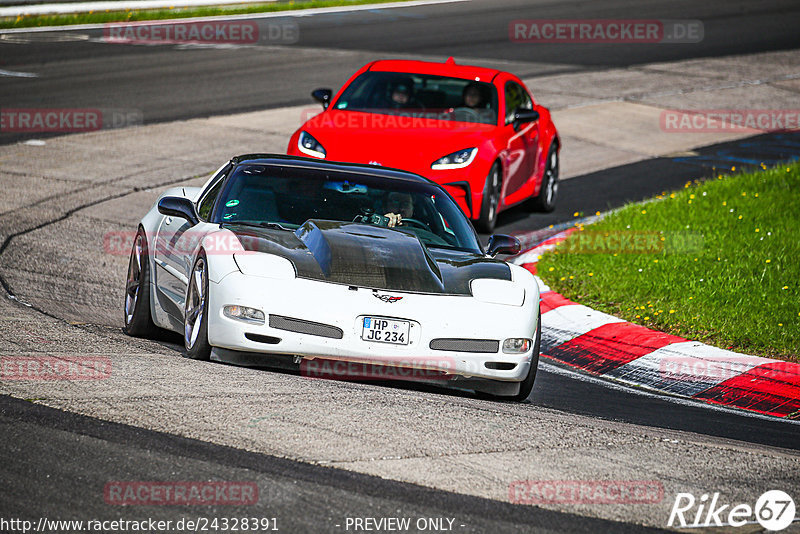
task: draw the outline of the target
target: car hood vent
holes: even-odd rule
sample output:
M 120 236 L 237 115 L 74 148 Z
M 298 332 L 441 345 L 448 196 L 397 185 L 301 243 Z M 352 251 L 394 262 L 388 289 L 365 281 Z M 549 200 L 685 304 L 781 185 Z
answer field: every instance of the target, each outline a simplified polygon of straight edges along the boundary
M 505 263 L 476 254 L 427 249 L 415 236 L 396 230 L 358 223 L 318 220 L 309 220 L 292 233 L 279 230 L 247 228 L 232 226 L 227 228 L 239 236 L 244 249 L 279 255 L 292 261 L 299 277 L 355 286 L 386 290 L 439 294 L 470 295 L 470 280 L 479 278 L 511 279 L 510 270 Z

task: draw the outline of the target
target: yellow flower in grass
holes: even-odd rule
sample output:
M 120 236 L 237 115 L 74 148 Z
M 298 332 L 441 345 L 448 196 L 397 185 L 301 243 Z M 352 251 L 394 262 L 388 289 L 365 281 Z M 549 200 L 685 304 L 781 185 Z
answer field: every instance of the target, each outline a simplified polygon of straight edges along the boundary
M 673 309 L 669 310 L 670 315 L 671 314 L 673 314 L 677 311 Z
M 593 276 L 593 272 L 589 272 L 591 273 L 588 273 L 588 276 L 592 277 Z
M 646 210 L 642 210 L 641 212 L 642 214 L 646 214 L 647 212 Z
M 771 263 L 771 259 L 768 259 L 767 258 L 766 263 Z
M 551 267 L 547 270 L 551 272 L 554 271 L 554 267 Z

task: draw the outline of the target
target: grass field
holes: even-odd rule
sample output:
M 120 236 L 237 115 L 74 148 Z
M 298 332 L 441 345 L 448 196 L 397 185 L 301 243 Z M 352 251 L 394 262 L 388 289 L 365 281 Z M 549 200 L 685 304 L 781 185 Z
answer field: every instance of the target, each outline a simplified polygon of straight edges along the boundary
M 800 164 L 795 163 L 751 173 L 716 176 L 703 182 L 687 183 L 683 190 L 665 193 L 647 202 L 629 205 L 591 226 L 581 227 L 561 245 L 541 259 L 537 269 L 544 280 L 554 290 L 578 302 L 638 324 L 740 352 L 800 361 Z
M 128 10 L 93 12 L 57 15 L 27 15 L 0 19 L 0 29 L 24 28 L 84 24 L 98 24 L 116 22 L 128 22 L 241 14 L 251 14 L 339 6 L 386 3 L 404 0 L 317 0 L 281 2 L 274 2 L 262 4 L 233 4 L 233 0 L 231 5 L 200 7 L 139 10 Z

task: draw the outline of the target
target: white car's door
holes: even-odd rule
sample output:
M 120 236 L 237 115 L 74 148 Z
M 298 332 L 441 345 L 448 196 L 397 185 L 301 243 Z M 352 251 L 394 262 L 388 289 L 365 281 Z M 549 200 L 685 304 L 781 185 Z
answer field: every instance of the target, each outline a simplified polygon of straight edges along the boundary
M 204 237 L 210 232 L 216 230 L 217 226 L 206 222 L 212 213 L 215 202 L 224 181 L 226 170 L 222 170 L 200 196 L 196 206 L 200 222 L 195 225 L 183 218 L 166 216 L 162 218 L 156 236 L 156 246 L 153 254 L 156 266 L 156 285 L 159 301 L 163 309 L 178 322 L 183 322 L 184 310 L 189 278 L 197 250 Z

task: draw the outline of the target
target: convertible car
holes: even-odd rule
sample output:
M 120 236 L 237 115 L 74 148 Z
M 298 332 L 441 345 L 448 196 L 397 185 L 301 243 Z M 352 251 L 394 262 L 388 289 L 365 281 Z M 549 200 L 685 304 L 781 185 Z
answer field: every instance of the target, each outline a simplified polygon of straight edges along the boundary
M 129 335 L 149 337 L 162 328 L 182 333 L 187 358 L 235 361 L 237 355 L 247 354 L 252 362 L 270 356 L 299 365 L 320 361 L 374 364 L 432 372 L 423 378 L 446 380 L 445 385 L 523 401 L 529 395 L 536 373 L 541 333 L 538 286 L 527 270 L 494 258 L 498 254 L 517 254 L 520 244 L 514 237 L 494 235 L 484 251 L 474 230 L 449 194 L 435 183 L 411 173 L 374 166 L 325 162 L 307 158 L 257 154 L 236 157 L 221 167 L 204 186 L 167 189 L 141 221 L 131 251 L 124 304 L 124 329 Z
M 323 105 L 324 111 L 305 122 L 290 138 L 287 154 L 400 168 L 426 177 L 444 186 L 480 231 L 492 233 L 499 212 L 520 203 L 539 211 L 553 211 L 557 198 L 560 141 L 549 111 L 535 101 L 522 81 L 512 74 L 492 69 L 459 65 L 451 58 L 444 63 L 398 60 L 374 61 L 357 71 L 336 95 L 329 89 L 316 89 L 311 95 Z

